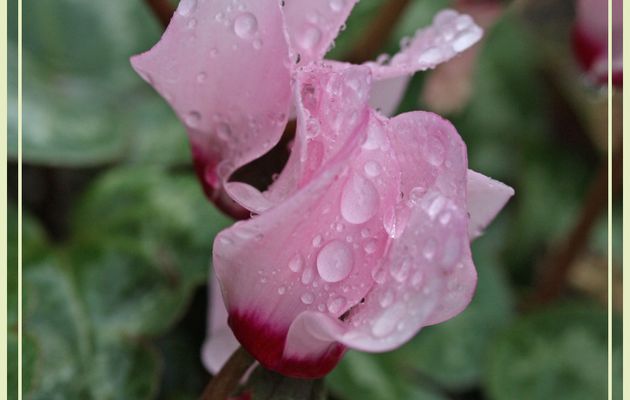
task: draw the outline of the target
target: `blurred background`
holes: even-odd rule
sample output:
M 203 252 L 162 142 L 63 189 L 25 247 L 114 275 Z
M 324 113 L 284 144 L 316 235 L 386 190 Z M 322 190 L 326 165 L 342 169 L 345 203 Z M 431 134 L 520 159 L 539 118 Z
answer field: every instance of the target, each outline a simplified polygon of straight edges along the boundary
M 23 391 L 26 399 L 197 399 L 209 377 L 200 362 L 200 350 L 205 334 L 207 280 L 213 235 L 233 222 L 206 201 L 194 175 L 185 131 L 165 102 L 131 70 L 128 58 L 156 44 L 164 27 L 143 0 L 24 0 L 23 91 L 23 286 L 24 290 Z M 451 62 L 413 77 L 398 111 L 433 110 L 452 121 L 468 146 L 470 167 L 515 187 L 516 195 L 484 235 L 473 243 L 473 253 L 480 282 L 473 303 L 452 321 L 423 329 L 410 343 L 395 351 L 379 355 L 351 352 L 326 380 L 330 400 L 422 400 L 605 399 L 607 387 L 606 273 L 607 263 L 606 181 L 607 92 L 586 75 L 572 49 L 575 1 L 423 0 L 360 0 L 328 57 L 360 61 L 396 51 L 401 40 L 429 23 L 436 11 L 450 6 L 472 15 L 487 32 L 482 42 Z M 9 383 L 15 397 L 17 352 L 17 23 L 10 17 L 9 147 L 10 151 L 9 258 Z M 621 399 L 621 234 L 620 173 L 615 169 L 613 222 L 614 396 Z M 614 147 L 621 148 L 621 90 L 613 90 Z M 17 15 L 16 0 L 10 0 L 9 15 Z M 621 156 L 615 153 L 616 169 Z

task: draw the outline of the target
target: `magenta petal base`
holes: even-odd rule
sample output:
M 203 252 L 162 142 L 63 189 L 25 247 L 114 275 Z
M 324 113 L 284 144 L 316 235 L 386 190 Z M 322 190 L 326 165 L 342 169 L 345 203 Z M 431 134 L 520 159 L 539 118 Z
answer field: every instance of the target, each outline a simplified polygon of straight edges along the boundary
M 283 355 L 288 331 L 288 327 L 284 328 L 274 327 L 264 322 L 253 313 L 232 311 L 228 319 L 228 323 L 241 345 L 266 368 L 290 377 L 314 379 L 325 376 L 335 367 L 346 351 L 346 347 L 341 344 L 334 342 L 329 346 L 328 350 L 313 357 L 304 358 L 284 357 Z

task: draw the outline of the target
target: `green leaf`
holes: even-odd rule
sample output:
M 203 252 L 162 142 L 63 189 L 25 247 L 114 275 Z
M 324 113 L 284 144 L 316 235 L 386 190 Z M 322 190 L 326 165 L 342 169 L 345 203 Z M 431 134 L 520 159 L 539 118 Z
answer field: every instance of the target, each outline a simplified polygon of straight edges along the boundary
M 25 332 L 36 343 L 30 397 L 36 399 L 147 399 L 155 397 L 162 369 L 161 356 L 154 349 L 150 338 L 163 333 L 180 317 L 190 300 L 193 290 L 207 280 L 213 238 L 229 221 L 208 203 L 194 178 L 188 175 L 173 175 L 158 167 L 115 169 L 101 177 L 80 201 L 74 216 L 72 233 L 68 241 L 25 265 L 24 285 L 25 297 Z
M 425 380 L 418 377 L 413 377 L 403 373 L 396 359 L 386 354 L 370 354 L 353 351 L 349 351 L 341 362 L 325 380 L 331 392 L 340 399 L 349 400 L 359 399 L 366 400 L 386 400 L 390 399 L 411 400 L 442 400 L 447 399 L 433 388 L 431 384 Z
M 490 357 L 486 386 L 491 398 L 496 400 L 520 398 L 527 399 L 569 399 L 573 400 L 605 398 L 607 387 L 607 347 L 606 314 L 603 309 L 585 304 L 571 304 L 558 306 L 529 315 L 517 321 L 499 337 L 493 345 Z M 614 376 L 621 377 L 621 366 L 618 362 L 615 366 Z M 620 347 L 617 343 L 614 352 L 620 352 Z
M 268 370 L 260 366 L 254 370 L 242 392 L 250 394 L 252 399 L 261 400 L 326 400 L 326 393 L 323 380 L 308 380 L 304 379 L 290 378 Z
M 24 118 L 23 153 L 25 162 L 67 166 L 92 165 L 124 160 L 158 163 L 186 162 L 190 159 L 186 137 L 174 114 L 152 89 L 135 74 L 129 63 L 129 56 L 148 50 L 160 37 L 161 28 L 142 1 L 113 0 L 105 3 L 68 0 L 27 0 L 24 7 L 30 11 L 24 15 L 24 23 L 32 28 L 24 36 L 23 60 L 24 78 L 23 94 Z M 17 110 L 12 110 L 9 122 L 9 147 L 11 156 L 15 158 L 17 149 Z M 17 104 L 17 92 L 9 91 L 10 104 Z M 11 39 L 9 49 L 16 48 L 16 38 Z

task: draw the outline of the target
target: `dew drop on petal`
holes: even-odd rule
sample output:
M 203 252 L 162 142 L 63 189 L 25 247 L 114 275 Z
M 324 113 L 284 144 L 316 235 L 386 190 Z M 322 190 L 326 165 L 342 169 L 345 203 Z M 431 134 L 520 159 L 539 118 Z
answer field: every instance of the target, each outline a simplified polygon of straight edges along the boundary
M 372 326 L 372 334 L 378 338 L 386 336 L 392 332 L 396 327 L 398 323 L 404 315 L 405 311 L 404 305 L 402 303 L 398 303 L 388 309 L 384 310 L 380 316 L 375 320 Z
M 207 78 L 207 74 L 204 72 L 200 72 L 199 74 L 198 72 L 196 79 L 198 83 L 203 83 L 205 82 Z
M 262 47 L 263 43 L 261 39 L 255 39 L 252 43 L 252 47 L 257 50 L 260 50 Z
M 340 297 L 333 297 L 328 300 L 327 305 L 328 311 L 332 314 L 338 314 L 343 308 L 346 304 L 346 301 L 344 297 L 338 296 Z
M 191 14 L 196 9 L 197 5 L 197 0 L 181 0 L 179 3 L 177 10 L 178 13 L 183 16 L 187 16 Z
M 347 181 L 342 193 L 341 200 L 341 215 L 347 221 L 353 224 L 360 224 L 368 221 L 378 212 L 379 202 L 379 196 L 377 191 L 373 184 L 368 180 L 359 175 L 355 175 Z
M 309 26 L 304 32 L 299 40 L 299 44 L 302 48 L 307 50 L 315 48 L 319 43 L 321 39 L 322 33 L 319 28 L 313 26 Z
M 324 281 L 331 282 L 339 282 L 349 275 L 353 267 L 354 260 L 352 250 L 343 242 L 336 240 L 327 244 L 319 253 L 316 261 L 318 273 Z
M 185 120 L 185 121 L 187 125 L 194 128 L 198 126 L 201 120 L 201 114 L 197 111 L 191 111 L 186 115 Z
M 416 271 L 413 275 L 411 279 L 411 283 L 413 287 L 417 289 L 418 288 L 420 287 L 424 280 L 424 273 L 421 271 Z
M 346 1 L 342 0 L 330 0 L 329 3 L 330 9 L 335 12 L 339 12 L 343 9 L 344 3 Z
M 364 165 L 364 171 L 367 176 L 371 178 L 378 177 L 376 176 L 380 175 L 382 169 L 380 164 L 376 161 L 370 160 L 371 161 L 367 161 Z
M 422 251 L 423 256 L 428 260 L 432 260 L 436 252 L 437 248 L 437 241 L 433 238 L 429 238 L 426 243 L 425 243 L 423 248 Z
M 299 254 L 297 254 L 289 261 L 288 266 L 291 271 L 296 273 L 301 271 L 304 265 L 304 261 L 303 257 Z
M 256 32 L 258 28 L 258 22 L 255 16 L 249 12 L 245 12 L 236 17 L 234 24 L 234 31 L 237 36 L 243 39 L 248 39 L 252 37 Z
M 277 293 L 280 295 L 282 295 L 286 293 L 286 287 L 284 286 L 282 286 L 278 288 Z
M 301 282 L 305 285 L 307 285 L 311 283 L 314 277 L 314 273 L 312 269 L 310 268 L 308 268 L 304 270 L 301 277 Z
M 394 298 L 394 294 L 392 290 L 390 288 L 380 295 L 379 299 L 379 303 L 381 307 L 385 308 L 389 306 L 393 303 Z
M 453 40 L 451 44 L 453 49 L 458 52 L 462 51 L 466 49 L 478 41 L 481 36 L 481 32 L 479 28 L 475 29 L 472 29 L 461 33 Z
M 313 294 L 309 292 L 307 292 L 301 295 L 301 300 L 304 304 L 309 305 L 313 303 L 314 299 L 315 298 Z

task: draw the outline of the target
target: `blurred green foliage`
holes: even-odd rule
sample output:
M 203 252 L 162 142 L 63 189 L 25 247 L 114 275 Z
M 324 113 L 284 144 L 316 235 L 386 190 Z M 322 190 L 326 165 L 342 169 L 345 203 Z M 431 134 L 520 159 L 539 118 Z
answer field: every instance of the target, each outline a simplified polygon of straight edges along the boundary
M 99 174 L 72 201 L 69 237 L 50 239 L 32 213 L 23 214 L 23 288 L 24 292 L 23 389 L 27 399 L 192 399 L 198 396 L 208 376 L 200 370 L 199 349 L 191 338 L 190 326 L 179 322 L 187 312 L 196 320 L 205 320 L 205 312 L 189 308 L 194 291 L 206 282 L 213 236 L 231 222 L 207 203 L 193 175 L 184 129 L 164 101 L 130 69 L 129 56 L 148 49 L 158 40 L 161 29 L 142 1 L 25 0 L 24 30 L 24 162 L 34 168 L 71 168 L 80 172 L 87 166 L 99 166 Z M 606 331 L 604 307 L 573 292 L 568 302 L 524 314 L 516 307 L 532 287 L 535 268 L 549 247 L 562 238 L 574 222 L 588 184 L 597 166 L 597 152 L 566 138 L 544 69 L 545 55 L 539 38 L 510 10 L 487 33 L 474 70 L 473 97 L 461 111 L 448 116 L 468 144 L 470 167 L 516 187 L 516 197 L 472 248 L 480 282 L 473 302 L 462 314 L 443 324 L 425 328 L 405 346 L 384 355 L 350 352 L 326 380 L 330 398 L 338 400 L 555 399 L 602 399 L 606 388 Z M 17 324 L 17 208 L 9 209 L 9 383 L 16 388 Z M 285 380 L 257 369 L 249 386 L 262 397 L 318 399 L 326 395 L 321 383 Z M 448 0 L 413 0 L 395 28 L 383 51 L 394 52 L 401 38 L 428 24 L 436 11 L 451 4 Z M 338 59 L 350 52 L 385 0 L 360 0 L 330 55 Z M 426 109 L 419 96 L 429 72 L 414 76 L 399 111 Z M 594 232 L 589 251 L 605 257 L 607 228 L 604 221 Z M 16 110 L 11 110 L 9 145 L 12 156 L 17 153 Z M 614 342 L 614 377 L 620 382 L 620 347 Z M 16 26 L 9 28 L 9 54 L 16 54 Z M 16 75 L 11 75 L 9 96 L 11 105 L 16 101 Z M 621 232 L 615 229 L 615 243 L 620 243 Z

